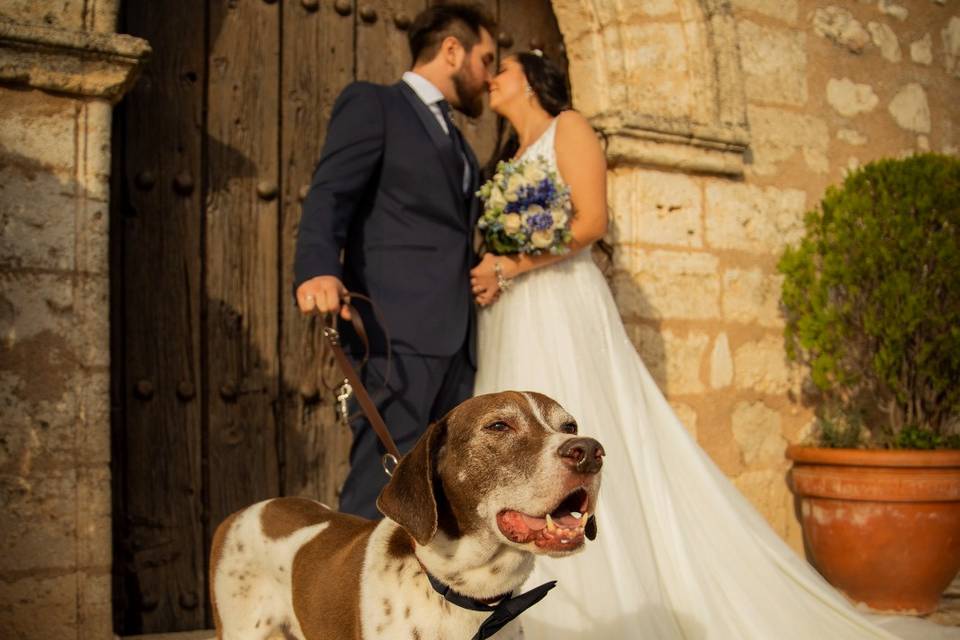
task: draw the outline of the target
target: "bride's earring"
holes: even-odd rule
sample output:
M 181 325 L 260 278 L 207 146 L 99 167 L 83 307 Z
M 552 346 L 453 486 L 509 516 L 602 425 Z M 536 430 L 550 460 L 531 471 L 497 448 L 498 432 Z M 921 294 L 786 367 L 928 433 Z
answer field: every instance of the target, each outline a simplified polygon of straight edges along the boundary
M 526 84 L 525 86 L 524 93 L 526 97 L 529 97 L 533 95 L 533 91 L 530 85 Z

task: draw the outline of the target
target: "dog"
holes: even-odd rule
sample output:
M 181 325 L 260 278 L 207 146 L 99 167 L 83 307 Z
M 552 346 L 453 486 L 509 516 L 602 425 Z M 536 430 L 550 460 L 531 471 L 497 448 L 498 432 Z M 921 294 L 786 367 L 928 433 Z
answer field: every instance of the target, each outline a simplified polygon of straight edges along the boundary
M 458 600 L 489 607 L 510 598 L 529 577 L 536 555 L 565 556 L 577 551 L 597 535 L 595 514 L 604 452 L 598 441 L 577 435 L 577 423 L 556 401 L 535 392 L 506 392 L 470 398 L 433 424 L 400 462 L 376 503 L 386 518 L 378 522 L 336 512 L 315 501 L 302 498 L 279 498 L 261 502 L 229 516 L 216 530 L 211 549 L 210 586 L 218 640 L 284 639 L 289 640 L 462 640 L 489 636 L 477 632 L 491 612 L 464 607 Z M 497 638 L 521 638 L 518 620 L 504 625 Z

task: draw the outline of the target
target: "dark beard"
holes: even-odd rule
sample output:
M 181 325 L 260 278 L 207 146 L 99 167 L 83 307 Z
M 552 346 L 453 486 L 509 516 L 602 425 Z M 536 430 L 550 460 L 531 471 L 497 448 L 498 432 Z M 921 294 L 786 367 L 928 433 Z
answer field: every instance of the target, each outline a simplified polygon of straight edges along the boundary
M 482 89 L 478 90 L 474 94 L 468 86 L 468 81 L 472 79 L 465 70 L 465 65 L 452 78 L 454 87 L 459 103 L 457 109 L 468 117 L 472 118 L 476 118 L 482 115 L 483 111 L 483 93 Z

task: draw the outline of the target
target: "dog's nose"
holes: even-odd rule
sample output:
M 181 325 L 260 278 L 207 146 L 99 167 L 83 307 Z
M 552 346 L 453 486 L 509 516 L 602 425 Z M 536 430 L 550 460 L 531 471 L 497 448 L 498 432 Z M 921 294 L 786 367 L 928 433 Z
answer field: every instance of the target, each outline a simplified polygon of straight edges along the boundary
M 566 440 L 558 449 L 558 453 L 565 463 L 580 473 L 593 474 L 599 472 L 602 466 L 602 458 L 605 454 L 601 444 L 593 438 L 580 437 Z

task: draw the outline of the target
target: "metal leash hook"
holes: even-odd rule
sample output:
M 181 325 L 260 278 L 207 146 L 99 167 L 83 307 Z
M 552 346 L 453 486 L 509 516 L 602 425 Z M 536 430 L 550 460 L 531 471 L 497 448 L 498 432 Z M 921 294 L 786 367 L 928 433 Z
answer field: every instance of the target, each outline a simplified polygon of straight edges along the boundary
M 336 398 L 338 403 L 337 410 L 340 421 L 344 424 L 349 424 L 349 410 L 347 402 L 349 398 L 353 395 L 353 389 L 348 380 L 345 378 L 340 386 Z
M 397 457 L 389 453 L 383 454 L 382 460 L 381 460 L 383 469 L 388 476 L 392 477 L 394 472 L 396 468 L 399 463 Z
M 339 386 L 337 396 L 337 411 L 340 417 L 345 423 L 349 421 L 347 401 L 353 394 L 387 453 L 381 459 L 383 470 L 391 477 L 399 463 L 401 455 L 383 419 L 349 359 L 341 347 L 339 331 L 335 328 L 336 318 L 330 312 L 324 316 L 323 333 L 332 351 L 334 358 L 345 377 L 344 382 Z M 360 367 L 366 362 L 370 352 L 367 336 L 358 313 L 351 307 L 350 314 L 354 330 L 365 346 L 365 355 Z M 387 378 L 389 375 L 390 355 L 388 350 Z M 364 296 L 358 296 L 368 302 L 373 303 Z M 349 305 L 349 297 L 343 303 Z M 374 305 L 375 314 L 380 317 Z M 389 346 L 389 336 L 386 342 Z

